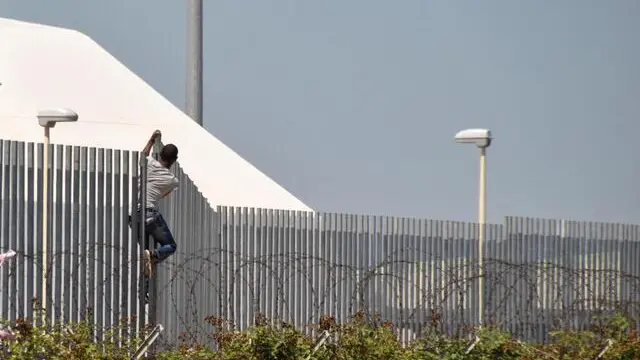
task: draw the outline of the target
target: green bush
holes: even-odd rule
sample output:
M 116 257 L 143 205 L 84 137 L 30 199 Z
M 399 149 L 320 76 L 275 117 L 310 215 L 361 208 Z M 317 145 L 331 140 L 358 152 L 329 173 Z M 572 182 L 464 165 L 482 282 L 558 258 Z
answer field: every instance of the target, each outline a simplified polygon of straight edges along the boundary
M 381 321 L 377 315 L 371 319 L 367 319 L 363 313 L 358 313 L 346 324 L 339 326 L 334 323 L 332 318 L 328 321 L 323 319 L 324 324 L 320 330 L 328 330 L 336 332 L 338 336 L 335 342 L 329 343 L 312 357 L 315 359 L 330 360 L 330 359 L 341 360 L 360 360 L 391 359 L 410 360 L 412 352 L 410 348 L 403 348 L 396 335 L 393 331 L 393 327 L 390 323 Z M 331 325 L 327 327 L 327 323 L 331 323 Z
M 131 336 L 131 328 L 126 321 L 118 326 L 101 334 L 86 322 L 65 324 L 61 323 L 51 326 L 35 325 L 24 319 L 18 319 L 12 327 L 14 335 L 13 339 L 3 340 L 0 358 L 10 360 L 24 360 L 45 359 L 50 360 L 111 359 L 109 360 L 129 359 L 131 354 L 142 340 L 138 337 Z
M 214 328 L 210 336 L 218 345 L 219 351 L 215 352 L 210 349 L 197 344 L 189 343 L 180 344 L 178 349 L 173 350 L 158 354 L 158 359 L 169 360 L 179 359 L 194 360 L 214 359 L 225 360 L 292 360 L 303 359 L 310 354 L 312 346 L 312 339 L 286 323 L 274 324 L 268 323 L 265 318 L 260 317 L 256 320 L 256 324 L 245 331 L 241 332 L 227 330 L 228 325 L 224 320 L 214 317 L 209 317 L 205 319 Z
M 211 326 L 210 339 L 217 345 L 217 350 L 186 340 L 169 349 L 165 349 L 154 355 L 157 360 L 359 360 L 396 359 L 400 360 L 517 359 L 531 360 L 594 359 L 612 341 L 601 359 L 614 360 L 640 359 L 640 340 L 627 318 L 619 315 L 596 319 L 597 325 L 587 331 L 560 331 L 552 333 L 553 342 L 543 345 L 526 344 L 513 339 L 509 334 L 492 327 L 479 329 L 472 337 L 459 339 L 450 338 L 433 331 L 407 346 L 402 346 L 391 324 L 383 321 L 378 316 L 368 317 L 363 313 L 358 313 L 345 324 L 339 324 L 330 316 L 323 317 L 314 327 L 316 334 L 329 331 L 333 336 L 314 353 L 315 339 L 285 323 L 258 318 L 253 326 L 244 331 L 235 331 L 223 319 L 212 317 L 205 319 Z M 49 326 L 35 326 L 23 318 L 10 326 L 15 334 L 14 338 L 0 342 L 0 359 L 31 360 L 37 359 L 68 360 L 93 359 L 129 359 L 147 332 L 136 336 L 132 335 L 132 322 L 124 321 L 113 329 L 101 333 L 87 322 Z

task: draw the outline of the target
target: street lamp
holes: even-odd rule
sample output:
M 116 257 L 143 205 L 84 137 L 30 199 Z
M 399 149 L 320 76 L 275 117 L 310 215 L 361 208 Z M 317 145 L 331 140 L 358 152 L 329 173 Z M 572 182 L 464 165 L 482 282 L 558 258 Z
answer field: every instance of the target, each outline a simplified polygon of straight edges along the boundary
M 43 170 L 43 179 L 42 183 L 43 191 L 42 239 L 42 299 L 41 303 L 43 308 L 42 315 L 42 321 L 44 326 L 46 314 L 45 314 L 47 297 L 46 294 L 47 265 L 48 217 L 48 192 L 49 142 L 49 138 L 50 128 L 54 128 L 57 122 L 76 122 L 79 115 L 70 109 L 62 108 L 54 108 L 39 111 L 37 116 L 39 125 L 44 127 Z
M 486 149 L 490 146 L 492 138 L 490 130 L 486 129 L 468 129 L 458 132 L 455 136 L 456 143 L 469 144 L 475 144 L 480 150 L 480 164 L 479 187 L 479 209 L 478 213 L 479 231 L 478 251 L 479 277 L 479 325 L 483 326 L 484 304 L 484 284 L 483 265 L 484 249 L 485 233 L 486 211 Z

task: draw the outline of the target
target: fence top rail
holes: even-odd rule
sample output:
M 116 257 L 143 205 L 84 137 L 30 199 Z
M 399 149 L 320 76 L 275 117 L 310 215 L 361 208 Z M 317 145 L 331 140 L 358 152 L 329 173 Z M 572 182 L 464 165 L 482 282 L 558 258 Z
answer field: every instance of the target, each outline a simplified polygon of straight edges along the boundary
M 308 218 L 333 219 L 337 221 L 345 219 L 349 221 L 360 221 L 374 219 L 381 221 L 439 224 L 446 226 L 464 226 L 479 227 L 478 222 L 433 219 L 387 215 L 361 214 L 334 212 L 305 211 L 281 209 L 226 205 L 218 205 L 213 209 L 218 213 L 228 216 L 256 216 L 302 218 Z M 564 228 L 567 234 L 576 232 L 582 228 L 600 229 L 604 232 L 625 229 L 629 231 L 640 231 L 640 224 L 635 224 L 611 222 L 604 222 L 569 220 L 544 218 L 511 216 L 505 216 L 503 224 L 489 223 L 485 224 L 487 231 L 495 230 L 505 226 L 510 232 L 523 233 L 538 233 L 542 232 L 551 234 L 556 232 L 560 235 L 560 229 Z
M 555 219 L 538 217 L 516 216 L 505 216 L 503 224 L 485 223 L 487 231 L 494 232 L 505 226 L 508 233 L 538 234 L 542 233 L 550 235 L 567 236 L 574 234 L 594 233 L 600 236 L 610 237 L 615 233 L 628 233 L 624 237 L 629 237 L 631 233 L 638 234 L 633 236 L 640 239 L 640 224 L 616 222 L 585 221 L 565 219 Z M 318 218 L 324 221 L 366 221 L 376 220 L 403 223 L 428 223 L 434 226 L 457 227 L 479 227 L 478 223 L 474 221 L 449 220 L 374 214 L 355 214 L 340 212 L 328 212 L 293 210 L 270 208 L 251 207 L 245 206 L 241 207 L 230 204 L 219 204 L 214 206 L 207 201 L 214 212 L 240 215 L 263 214 L 304 218 Z M 113 153 L 118 154 L 129 153 L 128 161 L 132 162 L 141 156 L 141 151 L 88 146 L 60 144 L 52 143 L 51 146 L 55 149 L 62 149 L 74 151 L 87 151 L 91 153 Z M 7 139 L 0 137 L 0 144 L 3 148 L 3 153 L 2 161 L 6 161 L 5 157 L 21 149 L 27 153 L 32 146 L 39 149 L 43 146 L 43 142 L 22 141 Z M 182 168 L 178 162 L 173 170 L 174 174 L 186 180 L 190 180 L 189 176 Z M 190 190 L 202 196 L 201 192 L 193 181 L 184 181 Z
M 140 152 L 139 150 L 123 149 L 114 148 L 108 147 L 108 148 L 92 146 L 84 145 L 73 145 L 56 143 L 55 141 L 51 141 L 49 145 L 55 149 L 85 149 L 99 151 L 110 152 L 129 153 L 133 154 L 137 156 Z M 15 145 L 22 144 L 25 146 L 33 146 L 40 147 L 44 146 L 44 143 L 39 141 L 23 141 L 8 139 L 0 137 L 0 143 L 4 145 Z

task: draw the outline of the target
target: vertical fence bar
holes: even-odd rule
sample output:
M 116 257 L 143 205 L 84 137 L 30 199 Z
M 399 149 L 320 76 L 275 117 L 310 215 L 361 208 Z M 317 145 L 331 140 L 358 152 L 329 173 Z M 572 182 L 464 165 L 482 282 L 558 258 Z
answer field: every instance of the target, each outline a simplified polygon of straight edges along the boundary
M 90 275 L 88 271 L 89 267 L 88 251 L 90 235 L 89 234 L 89 226 L 91 213 L 89 204 L 90 198 L 88 191 L 91 173 L 88 148 L 82 147 L 80 151 L 79 197 L 80 211 L 78 222 L 79 242 L 78 246 L 79 250 L 79 259 L 78 270 L 80 297 L 79 305 L 81 313 L 81 318 L 86 320 L 90 318 L 90 313 L 91 307 L 89 299 L 88 280 Z
M 36 278 L 37 274 L 36 264 L 33 258 L 36 252 L 38 242 L 37 235 L 37 214 L 36 210 L 37 194 L 35 183 L 37 176 L 37 148 L 34 143 L 27 143 L 27 159 L 26 164 L 27 168 L 26 181 L 26 204 L 27 208 L 26 215 L 26 235 L 23 252 L 23 256 L 21 259 L 24 263 L 26 271 L 24 281 L 25 290 L 24 294 L 24 298 L 16 301 L 20 307 L 16 316 L 30 318 L 32 315 L 32 306 L 31 299 L 37 296 L 37 282 L 28 280 Z
M 53 260 L 51 256 L 52 251 L 51 246 L 53 242 L 51 237 L 54 224 L 53 220 L 54 208 L 52 205 L 54 197 L 53 189 L 55 185 L 53 181 L 55 173 L 54 172 L 55 168 L 54 167 L 55 145 L 51 144 L 48 147 L 48 155 L 46 159 L 43 159 L 43 170 L 46 166 L 48 170 L 47 175 L 47 191 L 46 196 L 44 195 L 43 202 L 47 202 L 47 211 L 42 215 L 48 218 L 47 224 L 47 228 L 42 230 L 48 234 L 47 239 L 47 245 L 46 252 L 44 250 L 45 249 L 44 244 L 41 244 L 41 249 L 43 256 L 46 254 L 46 270 L 44 279 L 45 283 L 44 290 L 46 293 L 46 298 L 43 304 L 46 317 L 48 322 L 54 321 L 55 315 L 55 311 L 53 307 L 53 303 L 52 292 L 53 288 L 52 275 L 53 273 L 52 268 Z
M 138 153 L 136 165 L 137 178 L 139 182 L 136 197 L 136 215 L 138 220 L 135 222 L 138 224 L 137 233 L 134 233 L 138 241 L 137 249 L 139 255 L 135 261 L 138 265 L 138 271 L 136 275 L 138 279 L 138 307 L 137 311 L 139 315 L 139 328 L 144 331 L 149 320 L 147 309 L 146 298 L 147 291 L 149 294 L 149 298 L 154 297 L 149 288 L 149 283 L 143 274 L 144 263 L 140 261 L 143 251 L 151 248 L 147 236 L 146 230 L 147 214 L 146 204 L 147 190 L 147 157 L 142 153 Z
M 238 298 L 240 298 L 240 308 L 246 309 L 247 311 L 238 312 L 238 320 L 240 324 L 246 324 L 251 322 L 253 318 L 252 304 L 250 300 L 249 292 L 245 284 L 249 284 L 252 271 L 252 261 L 249 257 L 249 248 L 252 241 L 250 237 L 250 228 L 252 225 L 252 220 L 250 217 L 250 210 L 245 206 L 240 209 L 239 234 L 239 253 L 235 254 L 239 261 L 238 268 L 238 273 L 239 277 L 236 282 L 238 285 Z M 195 200 L 197 194 L 193 191 L 192 195 Z
M 80 147 L 73 147 L 72 153 L 71 174 L 70 204 L 70 227 L 71 225 L 69 247 L 72 254 L 70 264 L 70 273 L 68 285 L 70 289 L 70 301 L 71 321 L 77 322 L 81 320 L 80 314 L 82 313 L 81 302 L 80 274 L 81 259 L 80 250 L 81 243 L 80 240 L 80 218 L 81 214 L 80 203 L 80 185 L 81 181 L 80 162 Z
M 37 281 L 38 287 L 36 291 L 37 296 L 35 296 L 38 302 L 38 309 L 41 309 L 46 305 L 42 303 L 45 296 L 42 291 L 44 286 L 42 276 L 40 276 L 45 266 L 43 262 L 43 255 L 42 232 L 46 230 L 43 229 L 42 223 L 44 195 L 43 189 L 44 167 L 45 162 L 44 155 L 44 144 L 40 143 L 37 146 L 37 179 L 36 183 L 37 193 L 37 203 L 36 218 L 37 222 L 35 227 L 36 229 L 36 245 L 34 249 L 34 263 L 37 261 L 38 268 L 37 269 L 39 281 Z
M 48 237 L 49 261 L 47 268 L 50 274 L 48 278 L 50 283 L 48 292 L 47 301 L 51 304 L 46 307 L 49 319 L 53 323 L 62 316 L 64 316 L 64 309 L 59 306 L 59 300 L 64 295 L 62 291 L 63 263 L 65 257 L 63 239 L 64 233 L 62 224 L 63 216 L 63 188 L 64 190 L 63 175 L 64 164 L 63 153 L 64 150 L 62 145 L 53 145 L 53 161 L 50 167 L 50 175 L 52 180 L 50 195 L 53 202 L 48 206 L 52 214 L 49 222 L 51 229 L 50 236 Z
M 62 173 L 64 179 L 63 210 L 61 216 L 63 220 L 62 226 L 64 235 L 61 240 L 62 244 L 63 262 L 62 280 L 61 284 L 63 296 L 61 305 L 64 321 L 74 321 L 73 300 L 74 296 L 72 280 L 73 274 L 73 261 L 76 255 L 73 248 L 74 241 L 72 223 L 73 218 L 72 214 L 73 206 L 72 198 L 73 182 L 73 175 L 72 171 L 73 165 L 73 148 L 70 146 L 64 146 L 64 165 Z
M 24 249 L 26 244 L 25 233 L 26 220 L 25 207 L 26 203 L 25 194 L 25 143 L 18 141 L 16 152 L 16 212 L 15 216 L 16 220 L 16 228 L 15 237 L 12 241 L 11 249 Z M 21 262 L 12 262 L 10 266 L 13 268 L 13 275 L 11 278 L 11 286 L 14 290 L 14 300 L 11 305 L 11 310 L 9 314 L 9 320 L 16 320 L 20 306 L 19 299 L 23 297 L 25 293 L 26 281 L 24 264 Z
M 106 149 L 104 155 L 104 206 L 103 255 L 103 264 L 102 268 L 103 274 L 102 278 L 105 304 L 102 306 L 104 319 L 103 326 L 107 329 L 111 329 L 115 321 L 114 317 L 117 311 L 117 299 L 114 298 L 115 290 L 119 285 L 114 283 L 115 272 L 119 270 L 114 267 L 114 252 L 115 254 L 113 225 L 114 221 L 114 197 L 113 188 L 115 175 L 114 168 L 113 149 Z
M 132 274 L 131 267 L 133 251 L 130 250 L 134 242 L 131 237 L 129 229 L 132 229 L 129 223 L 129 216 L 135 216 L 130 200 L 132 193 L 133 182 L 131 178 L 132 175 L 130 171 L 131 165 L 131 154 L 127 151 L 122 151 L 122 184 L 121 225 L 122 250 L 120 259 L 122 267 L 122 296 L 123 316 L 125 320 L 126 328 L 122 332 L 128 331 L 132 323 L 135 310 L 131 305 L 135 303 L 135 291 L 132 291 Z
M 324 303 L 324 291 L 323 287 L 324 283 L 324 277 L 326 266 L 323 256 L 322 249 L 323 245 L 321 241 L 320 219 L 320 215 L 316 213 L 310 213 L 309 215 L 311 219 L 311 236 L 313 260 L 312 261 L 313 270 L 312 275 L 312 282 L 314 287 L 313 296 L 313 308 L 314 312 L 318 317 L 322 316 L 326 316 L 329 314 L 324 313 L 322 307 Z
M 141 305 L 144 300 L 144 290 L 140 275 L 141 271 L 140 256 L 143 245 L 141 234 L 143 221 L 142 221 L 140 205 L 141 198 L 140 191 L 141 178 L 140 159 L 140 153 L 135 152 L 130 154 L 129 161 L 130 159 L 129 169 L 131 176 L 130 184 L 131 190 L 129 196 L 130 202 L 129 206 L 130 212 L 129 218 L 131 231 L 128 246 L 131 256 L 129 262 L 129 277 L 130 281 L 129 294 L 130 314 L 135 317 L 134 321 L 135 333 L 139 334 L 144 327 L 145 321 L 144 307 Z
M 5 193 L 9 199 L 9 206 L 5 209 L 4 218 L 5 228 L 4 226 L 3 237 L 8 240 L 5 246 L 9 248 L 15 247 L 16 234 L 17 190 L 17 151 L 16 147 L 17 143 L 15 141 L 11 141 L 8 148 L 9 168 L 5 183 L 7 187 Z M 17 292 L 10 271 L 3 271 L 2 283 L 8 296 L 8 301 L 5 301 L 2 309 L 4 314 L 8 314 L 11 309 L 11 299 L 15 299 Z
M 122 324 L 122 314 L 124 309 L 122 291 L 127 286 L 123 274 L 123 265 L 120 258 L 127 252 L 123 248 L 123 230 L 125 230 L 127 225 L 123 222 L 122 191 L 122 166 L 121 161 L 122 151 L 117 150 L 112 152 L 112 194 L 110 197 L 112 200 L 112 225 L 111 229 L 112 233 L 111 267 L 111 271 L 112 313 L 112 325 Z M 122 334 L 122 329 L 121 326 L 116 334 L 120 341 Z
M 300 314 L 300 321 L 308 324 L 314 321 L 317 323 L 319 319 L 314 319 L 315 312 L 313 311 L 314 305 L 313 296 L 315 285 L 313 281 L 315 271 L 314 266 L 314 259 L 312 230 L 311 226 L 312 222 L 311 213 L 307 212 L 300 213 L 303 218 L 302 223 L 303 227 L 299 241 L 299 245 L 301 249 L 304 249 L 304 276 L 301 280 L 301 286 L 303 286 L 305 290 L 303 297 L 303 308 Z M 311 335 L 315 337 L 318 332 L 313 331 Z
M 89 319 L 94 323 L 97 321 L 97 312 L 95 308 L 96 293 L 96 252 L 98 237 L 96 222 L 103 220 L 97 217 L 97 184 L 98 170 L 97 149 L 91 148 L 88 155 L 89 164 L 87 173 L 88 177 L 88 188 L 87 225 L 88 229 L 87 256 L 87 276 L 88 282 L 87 291 Z
M 96 172 L 97 179 L 96 198 L 96 236 L 94 253 L 95 269 L 95 289 L 96 296 L 94 305 L 96 322 L 101 325 L 104 325 L 106 319 L 104 309 L 98 304 L 105 301 L 105 260 L 108 249 L 106 245 L 106 228 L 108 227 L 105 216 L 107 212 L 106 208 L 105 189 L 107 181 L 105 158 L 105 149 L 98 149 L 97 153 Z M 102 338 L 103 332 L 99 328 L 99 337 Z
M 523 337 L 526 339 L 530 339 L 533 335 L 533 328 L 535 320 L 533 302 L 535 298 L 535 294 L 528 285 L 532 281 L 531 277 L 530 266 L 532 262 L 531 259 L 534 249 L 533 243 L 534 245 L 537 241 L 539 235 L 535 233 L 535 226 L 538 219 L 531 219 L 527 225 L 527 233 L 529 234 L 522 245 L 524 249 L 519 253 L 522 253 L 523 277 L 522 282 L 523 296 L 525 299 L 522 310 L 525 318 L 525 326 L 523 330 Z

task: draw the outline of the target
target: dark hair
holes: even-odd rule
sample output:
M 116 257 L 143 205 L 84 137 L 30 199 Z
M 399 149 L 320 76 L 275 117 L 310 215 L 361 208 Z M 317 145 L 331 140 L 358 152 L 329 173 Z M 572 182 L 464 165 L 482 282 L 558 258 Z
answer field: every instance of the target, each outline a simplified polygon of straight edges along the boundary
M 175 145 L 171 144 L 164 145 L 160 152 L 160 158 L 164 161 L 171 165 L 177 160 L 178 156 L 178 149 Z

